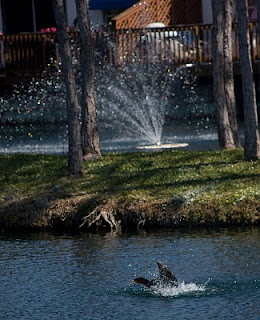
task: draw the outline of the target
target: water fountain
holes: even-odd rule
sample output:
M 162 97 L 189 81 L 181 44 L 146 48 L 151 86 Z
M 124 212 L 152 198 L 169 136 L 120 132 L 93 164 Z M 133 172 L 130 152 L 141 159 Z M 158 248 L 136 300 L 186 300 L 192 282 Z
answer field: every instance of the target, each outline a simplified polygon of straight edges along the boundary
M 189 117 L 194 118 L 206 111 L 211 112 L 203 107 L 207 104 L 197 94 L 195 88 L 195 79 L 189 68 L 175 68 L 171 66 L 154 64 L 149 66 L 135 65 L 116 67 L 106 65 L 97 67 L 96 72 L 96 91 L 100 137 L 100 143 L 102 152 L 119 150 L 156 149 L 179 147 L 187 147 L 190 142 L 191 134 L 189 123 L 184 130 L 183 119 L 187 122 Z M 60 69 L 50 68 L 43 74 L 42 78 L 33 80 L 30 86 L 17 87 L 8 98 L 1 97 L 0 118 L 1 131 L 0 140 L 0 153 L 23 152 L 56 153 L 63 154 L 67 152 L 67 137 L 65 91 L 61 78 Z M 196 119 L 196 131 L 207 127 L 209 120 L 204 117 L 207 125 Z
M 198 97 L 195 88 L 195 83 L 196 79 L 191 70 L 185 67 L 177 68 L 161 65 L 152 64 L 148 66 L 136 65 L 132 65 L 118 68 L 104 67 L 98 70 L 97 77 L 97 95 L 98 111 L 101 133 L 106 130 L 113 132 L 113 143 L 117 143 L 121 148 L 128 147 L 147 150 L 156 149 L 187 147 L 189 142 L 181 140 L 177 133 L 176 127 L 180 127 L 180 118 L 191 117 L 198 115 L 205 111 L 202 106 L 203 104 L 200 97 Z M 107 145 L 111 144 L 111 141 L 107 141 Z
M 132 139 L 141 143 L 145 142 L 157 147 L 161 146 L 162 131 L 165 120 L 166 109 L 171 92 L 169 90 L 169 84 L 172 74 L 170 70 L 166 71 L 156 66 L 152 66 L 153 73 L 149 67 L 139 66 L 129 66 L 116 70 L 115 68 L 111 78 L 111 68 L 107 71 L 101 70 L 99 75 L 103 80 L 97 88 L 97 98 L 99 109 L 99 120 L 107 126 L 116 127 L 118 134 L 126 140 Z M 104 75 L 109 77 L 104 80 Z

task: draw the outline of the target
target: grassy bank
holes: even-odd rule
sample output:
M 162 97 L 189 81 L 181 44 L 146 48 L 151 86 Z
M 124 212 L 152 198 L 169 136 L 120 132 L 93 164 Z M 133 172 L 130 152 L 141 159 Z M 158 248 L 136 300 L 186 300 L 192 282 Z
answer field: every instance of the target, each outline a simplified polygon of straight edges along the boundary
M 260 162 L 243 162 L 242 150 L 205 152 L 171 151 L 148 153 L 127 153 L 106 155 L 99 161 L 85 163 L 85 176 L 79 180 L 67 178 L 66 157 L 39 155 L 8 155 L 0 156 L 0 230 L 44 230 L 59 229 L 78 230 L 80 224 L 85 220 L 85 224 L 81 229 L 85 231 L 89 228 L 103 228 L 107 227 L 120 228 L 153 227 L 183 227 L 229 225 L 257 225 L 260 208 Z M 83 221 L 82 217 L 90 214 L 88 218 Z

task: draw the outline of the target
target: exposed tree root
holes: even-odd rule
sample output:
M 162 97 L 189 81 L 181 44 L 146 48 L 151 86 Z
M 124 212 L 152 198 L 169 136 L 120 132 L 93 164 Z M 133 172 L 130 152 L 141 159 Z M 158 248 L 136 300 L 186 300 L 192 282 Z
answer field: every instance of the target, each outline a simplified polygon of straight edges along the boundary
M 80 228 L 87 224 L 87 228 L 89 228 L 93 225 L 97 223 L 102 219 L 109 225 L 111 231 L 118 231 L 120 227 L 120 221 L 117 221 L 114 216 L 113 211 L 102 204 L 97 207 L 88 215 L 82 218 L 83 221 L 79 227 Z

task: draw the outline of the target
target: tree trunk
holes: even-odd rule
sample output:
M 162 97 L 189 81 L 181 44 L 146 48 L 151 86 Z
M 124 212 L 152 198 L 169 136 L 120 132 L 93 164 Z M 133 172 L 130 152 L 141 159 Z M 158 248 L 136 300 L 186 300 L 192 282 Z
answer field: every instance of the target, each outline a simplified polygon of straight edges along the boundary
M 239 136 L 237 120 L 237 115 L 235 93 L 234 87 L 233 64 L 233 59 L 232 36 L 232 18 L 233 4 L 233 0 L 224 0 L 225 27 L 224 30 L 224 76 L 225 96 L 229 115 L 229 119 L 233 138 L 235 147 L 241 147 Z
M 101 155 L 99 145 L 99 141 L 97 124 L 96 107 L 94 85 L 94 57 L 93 38 L 90 23 L 88 9 L 88 0 L 75 0 L 76 4 L 78 19 L 78 23 L 80 31 L 81 54 L 80 58 L 82 83 L 82 116 L 83 120 L 82 131 L 82 138 L 83 156 L 85 160 L 98 159 Z
M 221 149 L 235 148 L 240 146 L 237 121 L 236 116 L 236 107 L 233 76 L 232 51 L 232 0 L 212 0 L 213 18 L 213 64 L 214 72 L 213 70 L 214 84 L 214 97 L 217 114 L 218 130 L 219 144 Z
M 68 154 L 68 170 L 70 175 L 76 177 L 83 175 L 83 161 L 81 140 L 80 129 L 80 124 L 79 115 L 80 111 L 77 93 L 76 88 L 75 77 L 72 66 L 70 41 L 68 37 L 66 26 L 66 21 L 64 5 L 64 0 L 53 0 L 58 42 L 65 84 L 66 89 L 67 101 L 68 132 L 69 147 Z
M 258 31 L 260 37 L 260 0 L 256 0 L 257 15 L 258 27 Z
M 257 160 L 260 156 L 260 144 L 258 128 L 258 123 L 256 102 L 255 87 L 253 76 L 252 65 L 250 51 L 251 51 L 249 38 L 248 15 L 248 9 L 247 0 L 238 0 L 237 3 L 238 29 L 239 43 L 241 76 L 242 78 L 244 110 L 245 133 L 245 137 L 244 156 L 246 160 Z

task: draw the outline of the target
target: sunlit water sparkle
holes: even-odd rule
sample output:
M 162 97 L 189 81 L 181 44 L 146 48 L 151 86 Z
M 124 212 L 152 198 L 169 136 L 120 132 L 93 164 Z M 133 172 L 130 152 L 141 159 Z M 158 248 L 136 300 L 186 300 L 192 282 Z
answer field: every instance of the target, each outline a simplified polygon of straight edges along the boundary
M 190 232 L 186 230 L 164 231 L 153 233 L 147 232 L 131 234 L 101 236 L 88 234 L 55 236 L 50 234 L 0 235 L 0 242 L 0 318 L 5 320 L 24 319 L 29 320 L 66 319 L 101 320 L 114 319 L 129 320 L 158 319 L 171 320 L 175 318 L 191 320 L 217 319 L 256 320 L 259 314 L 259 288 L 260 280 L 257 244 L 259 243 L 259 229 L 255 228 L 244 229 L 202 230 Z M 159 273 L 156 262 L 163 260 L 179 279 L 179 287 L 170 289 L 160 288 L 151 290 L 140 285 L 129 284 L 137 275 L 151 279 Z
M 105 66 L 97 68 L 96 77 L 96 97 L 101 151 L 135 150 L 137 146 L 152 145 L 160 141 L 162 150 L 164 145 L 180 143 L 185 143 L 186 125 L 191 126 L 193 130 L 187 130 L 187 136 L 194 139 L 202 133 L 211 134 L 215 128 L 215 124 L 211 125 L 209 116 L 212 112 L 208 106 L 204 96 L 196 95 L 196 77 L 188 69 L 154 65 L 148 68 L 143 66 L 131 66 L 120 68 Z M 0 123 L 1 127 L 0 140 L 0 153 L 30 152 L 60 154 L 67 153 L 68 148 L 66 118 L 66 98 L 64 85 L 59 72 L 55 73 L 55 68 L 43 73 L 42 79 L 34 79 L 29 87 L 25 86 L 18 87 L 10 94 L 0 98 Z M 204 141 L 210 141 L 207 135 L 203 137 Z M 182 120 L 173 120 L 181 116 Z M 194 120 L 187 120 L 194 116 Z

